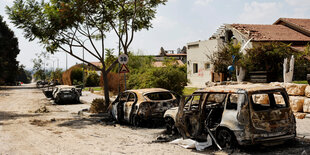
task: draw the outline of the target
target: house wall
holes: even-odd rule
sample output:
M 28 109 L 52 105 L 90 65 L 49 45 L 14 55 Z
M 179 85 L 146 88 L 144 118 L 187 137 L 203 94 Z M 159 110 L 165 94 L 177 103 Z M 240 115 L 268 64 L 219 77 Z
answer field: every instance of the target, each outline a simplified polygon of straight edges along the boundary
M 188 85 L 189 87 L 193 87 L 204 88 L 206 82 L 211 81 L 211 72 L 213 67 L 208 56 L 210 56 L 215 52 L 217 52 L 219 47 L 218 46 L 219 40 L 214 39 L 214 40 L 199 41 L 190 43 L 187 44 L 188 49 L 187 54 L 187 77 L 189 81 Z

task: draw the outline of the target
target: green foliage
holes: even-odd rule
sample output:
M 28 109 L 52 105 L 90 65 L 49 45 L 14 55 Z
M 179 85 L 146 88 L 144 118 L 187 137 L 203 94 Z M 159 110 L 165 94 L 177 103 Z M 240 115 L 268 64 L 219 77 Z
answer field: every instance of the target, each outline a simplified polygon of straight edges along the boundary
M 238 60 L 242 58 L 244 56 L 239 51 L 241 47 L 240 44 L 234 45 L 232 42 L 224 46 L 217 52 L 210 56 L 208 54 L 207 56 L 210 60 L 211 62 L 214 66 L 214 71 L 217 73 L 227 73 L 227 70 L 228 66 L 233 65 L 233 54 L 235 57 L 235 63 L 238 64 Z
M 86 79 L 86 81 L 85 86 L 90 87 L 98 86 L 100 81 L 100 76 L 95 72 L 90 72 Z
M 40 70 L 35 71 L 34 75 L 33 75 L 36 81 L 37 80 L 42 80 L 46 79 L 46 76 L 44 70 L 40 69 Z
M 51 78 L 52 80 L 56 80 L 61 81 L 63 72 L 61 68 L 56 68 L 56 70 L 51 72 Z
M 186 87 L 186 88 L 183 89 L 183 94 L 186 95 L 190 95 L 195 92 L 198 88 L 191 87 L 191 88 Z
M 83 84 L 83 72 L 82 68 L 74 68 L 71 72 L 71 77 L 70 77 L 73 82 L 72 84 L 74 85 L 78 85 Z
M 247 50 L 247 54 L 240 61 L 248 71 L 266 71 L 268 72 L 268 76 L 270 81 L 282 81 L 283 77 L 283 64 L 284 58 L 288 58 L 292 57 L 290 56 L 294 54 L 297 62 L 300 58 L 300 53 L 294 52 L 290 46 L 290 44 L 279 43 L 275 42 L 276 43 L 267 43 L 257 47 L 252 48 Z
M 127 82 L 127 86 L 131 89 L 150 88 L 163 88 L 174 91 L 175 92 L 179 94 L 180 94 L 184 93 L 182 92 L 187 83 L 187 81 L 186 68 L 182 67 L 178 67 L 174 65 L 169 65 L 166 67 L 157 68 L 152 66 L 152 61 L 151 57 L 135 56 L 131 56 L 132 58 L 138 60 L 142 60 L 140 61 L 134 61 L 137 62 L 141 62 L 141 64 L 135 63 L 130 64 L 130 69 L 131 72 Z M 131 68 L 133 66 L 137 67 L 135 68 Z
M 1 15 L 0 17 L 0 66 L 0 85 L 6 83 L 14 83 L 17 75 L 18 73 L 18 62 L 16 58 L 20 51 L 18 47 L 18 41 L 16 37 L 14 36 L 14 32 L 10 30 L 5 21 L 3 21 L 3 17 Z
M 18 73 L 16 79 L 16 81 L 20 81 L 24 83 L 30 83 L 32 78 L 31 73 L 30 71 L 25 70 L 25 66 L 21 65 L 18 67 Z
M 104 49 L 106 50 L 105 59 L 105 65 L 108 66 L 112 65 L 113 62 L 118 59 L 114 54 L 113 56 L 114 51 L 113 53 L 114 49 Z M 112 72 L 115 72 L 116 74 L 117 70 L 118 72 L 117 67 L 114 67 L 112 70 Z

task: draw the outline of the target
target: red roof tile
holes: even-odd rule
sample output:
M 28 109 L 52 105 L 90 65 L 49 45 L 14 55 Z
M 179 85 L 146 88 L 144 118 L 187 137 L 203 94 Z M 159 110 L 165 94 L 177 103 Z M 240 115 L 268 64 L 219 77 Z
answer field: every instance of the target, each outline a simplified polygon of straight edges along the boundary
M 279 18 L 274 24 L 274 25 L 279 24 L 281 24 L 281 22 L 287 23 L 288 24 L 292 24 L 290 25 L 294 26 L 298 28 L 301 28 L 302 30 L 309 31 L 310 33 L 310 19 L 306 19 L 290 18 Z
M 301 33 L 282 25 L 262 25 L 244 24 L 231 24 L 232 28 L 233 27 L 243 34 L 249 37 L 249 38 L 253 38 L 253 41 L 310 41 L 310 37 L 307 36 Z

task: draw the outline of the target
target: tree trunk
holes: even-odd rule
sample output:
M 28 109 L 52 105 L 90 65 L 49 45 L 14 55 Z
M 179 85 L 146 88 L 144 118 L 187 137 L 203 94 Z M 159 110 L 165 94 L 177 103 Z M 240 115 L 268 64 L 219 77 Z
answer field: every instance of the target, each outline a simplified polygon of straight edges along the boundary
M 107 107 L 108 107 L 110 103 L 109 92 L 108 82 L 107 75 L 107 74 L 103 69 L 101 70 L 103 78 L 104 90 L 105 103 Z

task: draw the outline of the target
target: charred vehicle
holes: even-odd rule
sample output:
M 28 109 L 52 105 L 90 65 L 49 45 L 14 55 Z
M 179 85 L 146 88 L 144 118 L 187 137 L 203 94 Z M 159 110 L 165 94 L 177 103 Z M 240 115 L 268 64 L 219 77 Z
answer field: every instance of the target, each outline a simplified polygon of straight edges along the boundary
M 122 92 L 112 104 L 111 107 L 111 114 L 113 118 L 119 122 L 126 122 L 131 124 L 135 126 L 139 126 L 147 122 L 159 121 L 163 121 L 163 116 L 166 110 L 173 107 L 177 106 L 177 100 L 174 94 L 168 90 L 159 88 L 148 88 L 150 89 L 129 90 Z
M 264 85 L 258 85 L 240 85 L 218 86 L 211 87 L 194 92 L 191 96 L 183 97 L 178 108 L 172 109 L 166 112 L 165 117 L 172 116 L 173 119 L 174 117 L 175 125 L 180 133 L 184 138 L 204 139 L 209 135 L 210 135 L 219 148 L 224 147 L 231 148 L 237 144 L 244 145 L 258 144 L 271 145 L 279 144 L 287 140 L 295 138 L 296 134 L 296 121 L 292 111 L 291 112 L 288 96 L 284 88 Z
M 76 103 L 80 103 L 80 94 L 77 89 L 73 86 L 64 85 L 54 86 L 52 93 L 53 98 L 56 104 Z

